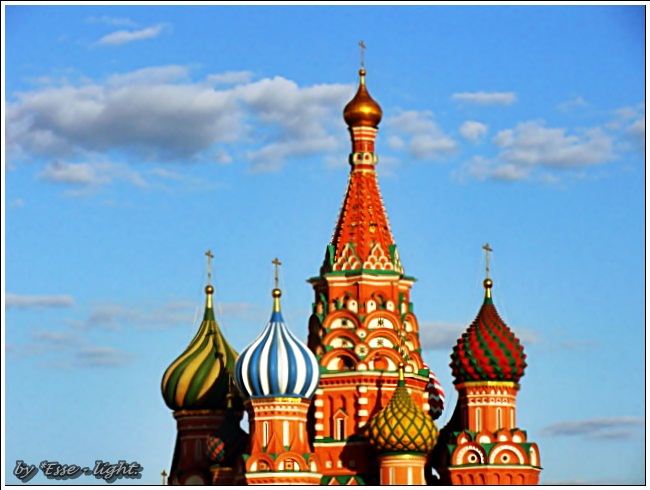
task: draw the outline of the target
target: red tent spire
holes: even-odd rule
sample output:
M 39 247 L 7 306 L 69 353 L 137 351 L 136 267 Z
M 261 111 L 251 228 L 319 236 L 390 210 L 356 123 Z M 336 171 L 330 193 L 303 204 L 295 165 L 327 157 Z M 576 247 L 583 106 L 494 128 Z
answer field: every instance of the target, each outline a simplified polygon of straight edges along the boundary
M 378 126 L 382 116 L 381 106 L 371 98 L 365 84 L 366 71 L 362 68 L 359 72 L 360 80 L 357 93 L 344 109 L 344 118 L 349 127 L 352 143 L 352 152 L 349 158 L 351 170 L 347 189 L 339 217 L 331 240 L 330 259 L 331 270 L 356 270 L 360 269 L 393 270 L 402 271 L 393 249 L 394 242 L 378 185 L 376 172 L 377 156 L 374 152 L 374 144 Z

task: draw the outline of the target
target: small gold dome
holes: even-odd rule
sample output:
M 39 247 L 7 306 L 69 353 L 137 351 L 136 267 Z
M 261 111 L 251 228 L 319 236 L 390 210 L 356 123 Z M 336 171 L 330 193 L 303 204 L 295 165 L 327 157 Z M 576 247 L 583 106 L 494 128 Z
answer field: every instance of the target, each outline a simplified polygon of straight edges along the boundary
M 350 102 L 345 106 L 343 114 L 345 120 L 349 127 L 355 127 L 364 126 L 377 127 L 382 119 L 382 110 L 378 103 L 372 99 L 365 86 L 365 76 L 366 72 L 363 68 L 359 70 L 360 82 L 358 90 L 356 94 Z
M 369 421 L 369 442 L 381 453 L 427 453 L 432 450 L 438 437 L 438 431 L 435 423 L 413 400 L 409 394 L 403 380 L 400 380 L 396 389 L 389 403 Z

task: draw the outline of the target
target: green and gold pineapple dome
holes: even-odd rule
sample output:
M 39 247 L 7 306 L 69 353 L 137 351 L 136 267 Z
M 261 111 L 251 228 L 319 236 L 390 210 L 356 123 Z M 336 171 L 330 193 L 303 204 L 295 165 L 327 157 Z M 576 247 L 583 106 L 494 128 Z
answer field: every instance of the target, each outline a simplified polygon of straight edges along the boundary
M 438 431 L 435 423 L 413 400 L 409 394 L 403 379 L 403 373 L 400 369 L 400 379 L 397 387 L 389 403 L 371 419 L 369 426 L 369 440 L 379 453 L 420 453 L 425 454 L 432 450 L 438 437 Z
M 169 366 L 164 374 L 161 385 L 163 397 L 168 407 L 174 410 L 225 409 L 230 381 L 229 373 L 233 373 L 238 354 L 226 340 L 220 330 L 215 319 L 212 303 L 213 286 L 209 285 L 205 289 L 207 297 L 204 317 L 197 333 L 183 353 Z M 240 409 L 244 406 L 240 398 L 236 398 L 233 402 L 234 407 Z

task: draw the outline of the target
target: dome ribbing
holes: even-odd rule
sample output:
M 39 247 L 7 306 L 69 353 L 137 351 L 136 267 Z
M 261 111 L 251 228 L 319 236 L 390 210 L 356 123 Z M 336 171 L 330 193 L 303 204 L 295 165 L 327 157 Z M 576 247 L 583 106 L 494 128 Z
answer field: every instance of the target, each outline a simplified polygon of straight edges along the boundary
M 484 281 L 486 291 L 484 302 L 475 320 L 458 340 L 451 357 L 452 361 L 450 365 L 456 384 L 471 381 L 505 381 L 518 382 L 523 375 L 526 365 L 523 347 L 519 340 L 500 317 L 492 301 L 491 292 L 492 282 L 489 278 Z

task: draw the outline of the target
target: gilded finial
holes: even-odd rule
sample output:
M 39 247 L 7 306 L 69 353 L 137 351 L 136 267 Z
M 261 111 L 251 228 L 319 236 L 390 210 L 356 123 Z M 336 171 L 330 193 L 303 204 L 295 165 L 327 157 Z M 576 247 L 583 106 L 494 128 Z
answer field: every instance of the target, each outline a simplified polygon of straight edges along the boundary
M 272 295 L 274 299 L 274 304 L 273 311 L 280 312 L 280 303 L 279 299 L 281 296 L 281 291 L 279 288 L 279 266 L 282 264 L 277 257 L 272 261 L 275 267 L 275 287 L 272 292 Z
M 212 261 L 214 257 L 210 249 L 205 254 L 207 257 L 207 284 L 205 288 L 205 293 L 207 294 L 206 303 L 206 308 L 212 308 L 212 295 L 214 292 L 214 288 L 211 283 Z
M 486 251 L 486 278 L 483 283 L 485 290 L 486 290 L 485 295 L 485 299 L 491 298 L 491 290 L 493 283 L 489 276 L 489 266 L 490 254 L 493 250 L 489 245 L 487 242 L 482 248 Z

